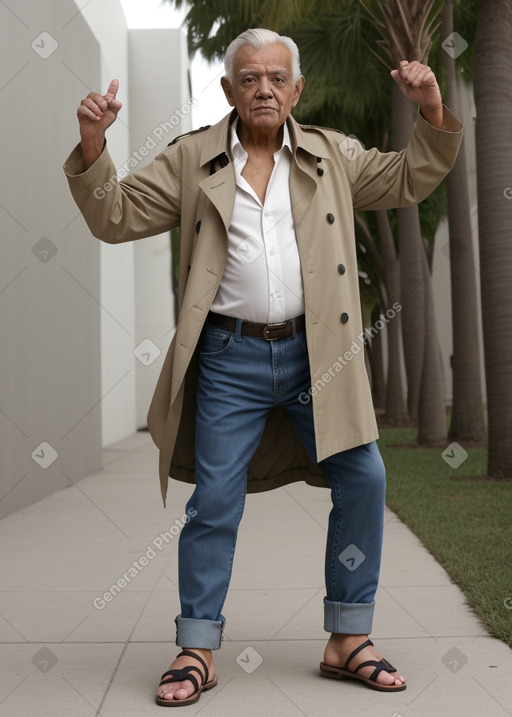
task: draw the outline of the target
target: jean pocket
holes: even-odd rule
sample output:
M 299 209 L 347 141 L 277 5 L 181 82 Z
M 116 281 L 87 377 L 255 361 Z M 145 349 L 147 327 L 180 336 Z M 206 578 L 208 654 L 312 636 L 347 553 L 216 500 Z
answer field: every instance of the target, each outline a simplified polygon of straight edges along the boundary
M 200 345 L 199 354 L 202 356 L 208 356 L 213 357 L 222 355 L 227 352 L 234 339 L 234 333 L 223 328 L 210 325 L 203 330 Z

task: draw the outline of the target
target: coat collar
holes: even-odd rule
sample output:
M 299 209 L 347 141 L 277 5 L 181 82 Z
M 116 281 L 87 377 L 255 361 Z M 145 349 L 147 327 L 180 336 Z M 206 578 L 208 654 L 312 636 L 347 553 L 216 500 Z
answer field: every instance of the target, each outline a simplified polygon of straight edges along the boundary
M 223 154 L 229 154 L 229 128 L 237 116 L 237 111 L 235 109 L 207 130 L 199 164 L 203 166 Z M 305 129 L 316 130 L 312 125 L 304 128 L 295 121 L 293 117 L 289 116 L 287 122 L 294 154 L 300 148 L 314 157 L 328 158 L 329 155 L 326 142 L 318 131 L 305 131 Z

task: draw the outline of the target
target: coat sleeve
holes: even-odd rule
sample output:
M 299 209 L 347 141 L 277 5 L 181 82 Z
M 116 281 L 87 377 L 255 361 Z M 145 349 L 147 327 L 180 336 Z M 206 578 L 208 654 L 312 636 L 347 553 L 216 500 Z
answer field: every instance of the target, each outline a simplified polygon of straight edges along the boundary
M 155 235 L 179 226 L 181 218 L 181 183 L 176 150 L 170 149 L 160 154 L 146 167 L 134 172 L 119 182 L 117 172 L 106 146 L 100 156 L 93 165 L 84 172 L 81 148 L 78 144 L 63 165 L 72 195 L 90 230 L 94 236 L 108 243 L 124 242 Z
M 352 185 L 354 209 L 362 210 L 389 209 L 418 203 L 424 199 L 437 187 L 453 166 L 462 140 L 462 124 L 445 106 L 444 111 L 444 121 L 449 130 L 441 130 L 434 128 L 419 114 L 407 148 L 400 152 L 381 153 L 376 149 L 362 150 L 359 144 L 352 146 L 355 141 L 347 137 L 340 147 Z

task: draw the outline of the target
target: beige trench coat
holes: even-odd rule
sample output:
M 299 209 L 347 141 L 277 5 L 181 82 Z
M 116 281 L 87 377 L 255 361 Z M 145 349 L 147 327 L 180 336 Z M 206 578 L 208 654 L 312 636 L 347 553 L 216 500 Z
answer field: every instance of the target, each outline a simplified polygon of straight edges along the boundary
M 313 126 L 300 126 L 290 117 L 288 122 L 293 150 L 290 184 L 291 202 L 304 286 L 306 326 L 312 389 L 302 400 L 312 400 L 318 461 L 333 454 L 377 439 L 378 433 L 364 358 L 361 315 L 352 209 L 385 209 L 417 203 L 430 194 L 453 166 L 462 137 L 462 124 L 445 108 L 445 121 L 450 131 L 438 131 L 419 116 L 408 146 L 402 153 L 380 153 L 375 149 L 363 150 L 359 143 L 339 132 Z M 162 496 L 165 502 L 169 477 L 194 483 L 194 421 L 198 339 L 222 278 L 227 255 L 227 236 L 235 197 L 235 175 L 229 156 L 228 127 L 236 115 L 234 111 L 213 127 L 183 137 L 164 150 L 147 168 L 136 171 L 120 183 L 111 180 L 117 173 L 106 148 L 96 162 L 84 173 L 79 145 L 64 164 L 72 194 L 92 233 L 104 242 L 117 243 L 154 235 L 181 225 L 181 244 L 179 274 L 179 320 L 160 375 L 148 415 L 149 432 L 160 451 L 159 468 Z M 302 479 L 312 485 L 328 486 L 322 472 L 310 459 L 282 409 L 270 411 L 265 432 L 250 464 L 247 491 L 258 492 Z

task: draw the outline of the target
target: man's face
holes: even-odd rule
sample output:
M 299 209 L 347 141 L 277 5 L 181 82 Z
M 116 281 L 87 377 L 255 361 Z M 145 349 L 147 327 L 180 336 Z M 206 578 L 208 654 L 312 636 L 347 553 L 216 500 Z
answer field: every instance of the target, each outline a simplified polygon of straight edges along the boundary
M 300 78 L 296 85 L 293 81 L 291 52 L 283 43 L 274 43 L 257 50 L 248 45 L 242 47 L 235 56 L 233 66 L 234 79 L 232 86 L 224 76 L 221 83 L 229 103 L 236 108 L 242 122 L 249 130 L 272 134 L 283 124 L 298 101 L 304 84 L 304 78 Z

